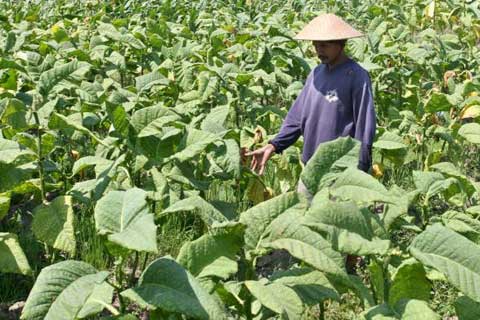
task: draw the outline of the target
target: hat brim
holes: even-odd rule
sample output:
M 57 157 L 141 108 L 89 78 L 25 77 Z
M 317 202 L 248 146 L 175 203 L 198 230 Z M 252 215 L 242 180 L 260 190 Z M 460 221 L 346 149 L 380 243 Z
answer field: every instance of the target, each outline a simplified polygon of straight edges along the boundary
M 323 36 L 305 35 L 298 34 L 293 38 L 296 40 L 301 40 L 320 41 L 327 41 L 346 40 L 355 38 L 364 37 L 365 35 L 360 33 L 357 35 L 346 36 L 340 37 L 327 37 Z
M 300 40 L 326 41 L 339 40 L 343 40 L 365 36 L 360 32 L 339 17 L 333 14 L 322 14 L 310 21 L 295 37 L 295 39 Z

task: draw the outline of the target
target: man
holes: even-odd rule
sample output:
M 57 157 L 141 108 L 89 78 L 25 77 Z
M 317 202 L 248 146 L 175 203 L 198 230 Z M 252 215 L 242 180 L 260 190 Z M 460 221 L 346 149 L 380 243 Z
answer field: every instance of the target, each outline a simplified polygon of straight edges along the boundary
M 350 136 L 360 141 L 361 145 L 358 168 L 368 173 L 371 166 L 371 150 L 376 128 L 376 117 L 373 102 L 371 83 L 368 72 L 345 54 L 344 50 L 346 39 L 364 36 L 340 18 L 332 14 L 322 14 L 311 21 L 295 38 L 301 40 L 312 40 L 317 54 L 322 63 L 311 71 L 301 92 L 289 111 L 278 135 L 265 146 L 245 155 L 252 156 L 251 169 L 263 174 L 267 162 L 274 152 L 279 153 L 294 143 L 303 134 L 304 140 L 302 161 L 305 165 L 321 143 L 333 140 L 341 136 Z M 307 197 L 312 198 L 300 180 L 298 188 L 299 192 L 307 193 Z

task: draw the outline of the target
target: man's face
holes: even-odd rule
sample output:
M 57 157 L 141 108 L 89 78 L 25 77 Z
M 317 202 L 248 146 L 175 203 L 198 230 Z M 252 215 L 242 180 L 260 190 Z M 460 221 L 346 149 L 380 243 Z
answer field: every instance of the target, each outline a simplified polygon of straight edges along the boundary
M 343 47 L 339 42 L 331 41 L 313 41 L 313 44 L 315 48 L 317 55 L 323 64 L 324 63 L 331 63 L 340 54 L 343 49 Z

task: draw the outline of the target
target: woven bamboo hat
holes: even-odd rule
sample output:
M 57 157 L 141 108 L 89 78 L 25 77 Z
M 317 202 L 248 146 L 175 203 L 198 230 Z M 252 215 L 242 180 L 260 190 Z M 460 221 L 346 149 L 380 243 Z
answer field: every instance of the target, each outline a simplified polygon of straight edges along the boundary
M 339 17 L 333 14 L 321 14 L 309 22 L 294 38 L 298 40 L 314 40 L 321 41 L 340 40 L 359 37 L 363 36 L 363 34 L 355 29 Z

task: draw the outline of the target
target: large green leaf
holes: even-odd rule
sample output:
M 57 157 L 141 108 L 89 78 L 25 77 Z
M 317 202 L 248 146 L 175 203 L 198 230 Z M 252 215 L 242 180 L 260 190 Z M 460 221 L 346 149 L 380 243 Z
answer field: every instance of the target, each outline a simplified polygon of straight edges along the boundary
M 219 138 L 215 135 L 208 132 L 192 128 L 188 129 L 185 137 L 183 138 L 178 150 L 172 157 L 172 158 L 182 162 L 186 161 L 196 156 L 204 151 L 207 147 L 209 145 Z
M 441 320 L 440 316 L 430 309 L 428 305 L 425 301 L 412 299 L 410 300 L 403 300 L 398 303 L 393 309 L 388 305 L 384 304 L 373 307 L 364 312 L 361 319 L 370 320 L 394 320 L 398 319 L 403 320 Z
M 0 272 L 9 273 L 17 273 L 26 275 L 30 275 L 32 271 L 29 264 L 27 259 L 19 243 L 16 235 L 12 233 L 0 233 Z
M 278 216 L 290 208 L 298 204 L 300 200 L 297 194 L 293 192 L 289 193 L 286 193 L 261 203 L 240 214 L 240 222 L 246 225 L 245 238 L 246 249 L 255 249 L 262 238 L 269 224 Z
M 161 208 L 162 207 L 166 198 L 167 200 L 169 187 L 168 186 L 168 182 L 164 174 L 159 171 L 155 166 L 149 172 L 151 179 L 151 183 L 150 185 L 153 190 L 148 192 L 148 198 L 159 202 Z
M 90 130 L 86 128 L 82 125 L 81 121 L 78 121 L 72 117 L 67 117 L 63 115 L 56 112 L 53 112 L 48 124 L 50 129 L 74 129 L 90 137 L 98 143 L 108 147 L 97 135 Z
M 319 206 L 312 207 L 307 211 L 308 219 L 308 225 L 320 232 L 332 243 L 335 249 L 345 253 L 357 255 L 382 254 L 386 253 L 390 245 L 390 241 L 376 238 L 373 230 L 372 223 L 377 218 L 367 210 L 361 210 L 352 202 L 333 202 L 329 201 Z
M 0 76 L 1 74 L 0 81 L 0 88 L 6 89 L 8 90 L 12 90 L 16 91 L 17 89 L 17 83 L 18 75 L 16 70 L 12 69 L 11 69 L 7 71 L 0 71 Z
M 17 166 L 13 164 L 5 164 L 0 161 L 0 192 L 8 192 L 19 186 L 22 182 L 30 178 L 32 173 L 35 168 L 32 163 L 28 163 L 24 165 Z
M 275 240 L 269 243 L 265 243 L 263 246 L 274 249 L 283 249 L 288 251 L 292 256 L 305 262 L 315 268 L 334 277 L 343 284 L 347 285 L 351 284 L 349 278 L 343 267 L 339 267 L 337 262 L 322 249 L 296 239 L 283 238 L 281 239 Z M 324 249 L 329 249 L 329 245 Z
M 474 216 L 480 216 L 480 205 L 476 205 L 478 206 L 473 206 L 466 209 L 466 212 Z
M 38 239 L 57 249 L 68 252 L 74 256 L 76 247 L 74 225 L 74 216 L 71 196 L 61 196 L 56 198 L 49 204 L 42 204 L 36 207 L 33 212 L 32 231 Z
M 355 168 L 349 168 L 343 172 L 331 187 L 331 193 L 335 196 L 344 199 L 362 203 L 380 202 L 395 203 L 395 199 L 391 197 L 387 189 L 377 180 L 372 176 Z
M 441 219 L 444 225 L 452 230 L 457 232 L 463 235 L 472 241 L 477 242 L 475 243 L 480 244 L 480 221 L 466 214 L 455 211 L 448 211 L 443 214 L 442 215 Z
M 216 76 L 210 77 L 209 77 L 207 72 L 202 72 L 199 77 L 198 80 L 199 84 L 198 86 L 198 90 L 201 95 L 201 102 L 204 102 L 208 100 L 211 96 L 217 92 L 218 83 L 218 79 Z
M 471 299 L 466 296 L 462 296 L 458 298 L 457 299 L 454 304 L 455 306 L 455 310 L 459 319 L 460 320 L 476 320 L 480 319 L 480 302 Z
M 245 281 L 244 284 L 255 298 L 259 300 L 260 303 L 269 309 L 282 316 L 282 318 L 291 319 L 300 319 L 305 307 L 304 306 L 301 299 L 294 290 L 287 286 L 279 283 L 267 283 L 265 284 L 260 281 Z
M 0 193 L 0 221 L 7 215 L 10 208 L 10 201 L 11 199 L 9 194 L 7 193 Z
M 109 273 L 107 272 L 98 272 L 89 264 L 83 262 L 67 260 L 54 264 L 42 269 L 28 297 L 24 308 L 22 312 L 21 319 L 30 320 L 52 320 L 56 319 L 60 320 L 77 319 L 78 314 L 81 310 L 85 303 L 95 290 L 96 286 L 100 284 L 105 280 Z
M 226 319 L 227 315 L 220 301 L 214 296 L 208 293 L 190 273 L 172 259 L 167 257 L 163 257 L 152 262 L 143 273 L 139 281 L 139 286 L 122 292 L 122 296 L 126 297 L 142 306 L 151 309 L 159 308 L 168 312 L 173 312 L 183 314 L 189 317 L 197 319 Z
M 459 129 L 458 134 L 465 138 L 467 140 L 472 143 L 479 144 L 480 144 L 480 124 L 476 123 L 468 123 L 466 124 L 465 124 Z
M 307 267 L 302 268 L 296 268 L 285 271 L 274 273 L 271 278 L 271 281 L 290 287 L 300 296 L 303 302 L 309 305 L 313 305 L 317 304 L 321 301 L 328 299 L 339 300 L 340 297 L 336 290 L 325 275 L 321 272 Z
M 181 248 L 177 258 L 178 262 L 191 272 L 194 276 L 198 276 L 207 267 L 222 257 L 232 260 L 236 260 L 236 256 L 242 247 L 243 243 L 243 238 L 244 226 L 240 224 L 235 223 L 233 224 L 222 225 L 215 228 L 208 234 L 206 234 L 196 240 L 185 243 Z M 218 277 L 223 277 L 226 273 L 221 271 Z M 208 275 L 212 275 L 210 271 Z
M 165 117 L 175 117 L 179 118 L 178 115 L 168 108 L 161 105 L 153 105 L 155 106 L 146 107 L 141 109 L 134 112 L 131 119 L 131 123 L 134 128 L 138 133 L 140 132 L 151 123 L 156 120 Z
M 447 200 L 452 197 L 455 198 L 454 196 L 461 196 L 463 195 L 461 191 L 460 182 L 455 178 L 447 178 L 447 179 L 434 182 L 429 188 L 427 193 L 425 199 L 424 203 L 426 204 L 429 199 L 436 195 L 443 194 Z
M 396 270 L 392 277 L 392 283 L 389 292 L 389 304 L 394 305 L 402 299 L 415 299 L 428 301 L 430 297 L 430 291 L 432 286 L 430 282 L 426 277 L 426 273 L 422 264 L 412 259 L 410 259 L 403 262 Z
M 144 43 L 139 39 L 134 36 L 133 34 L 128 33 L 126 34 L 122 34 L 120 38 L 120 41 L 135 49 L 140 50 L 145 49 L 146 47 Z
M 113 161 L 97 156 L 87 156 L 81 158 L 76 161 L 75 162 L 72 168 L 72 177 L 87 168 L 93 166 L 95 167 L 95 175 L 98 177 L 103 172 L 109 168 L 113 163 Z
M 199 280 L 203 281 L 202 283 L 210 282 L 212 284 L 216 284 L 210 279 L 221 279 L 225 280 L 230 278 L 234 275 L 238 273 L 239 267 L 237 261 L 226 257 L 227 256 L 220 256 L 204 267 L 197 277 Z
M 13 129 L 19 131 L 23 131 L 28 129 L 29 125 L 27 111 L 28 110 L 24 102 L 18 99 L 14 98 L 6 99 L 0 100 L 0 118 L 3 123 L 9 125 Z M 39 113 L 39 118 L 43 110 L 43 107 Z
M 100 313 L 105 307 L 105 306 L 110 304 L 112 300 L 114 289 L 108 282 L 103 282 L 95 285 L 91 293 L 81 309 L 76 316 L 81 319 Z
M 42 58 L 42 57 L 38 52 L 30 51 L 20 51 L 16 53 L 17 58 L 33 66 L 40 66 L 40 62 Z M 51 64 L 50 62 L 45 65 L 50 66 Z M 34 68 L 29 69 L 32 70 L 32 69 L 36 71 L 38 69 Z
M 211 164 L 210 173 L 213 174 L 228 178 L 230 173 L 233 177 L 238 178 L 241 173 L 241 166 L 240 149 L 237 143 L 234 139 L 225 139 L 220 145 L 216 147 L 214 151 L 209 153 L 207 156 Z
M 389 230 L 393 228 L 395 222 L 398 218 L 407 214 L 412 197 L 416 196 L 418 193 L 418 191 L 414 191 L 410 194 L 398 186 L 394 185 L 390 190 L 391 196 L 396 198 L 395 203 L 390 203 L 386 204 L 387 208 L 382 218 L 383 223 L 386 230 Z
M 419 191 L 423 193 L 427 193 L 430 187 L 434 182 L 444 180 L 444 176 L 440 173 L 436 172 L 424 171 L 413 171 L 413 178 L 415 186 Z
M 193 196 L 178 201 L 164 210 L 161 214 L 162 215 L 185 211 L 188 212 L 192 211 L 200 217 L 204 221 L 206 225 L 211 225 L 215 222 L 224 222 L 228 219 L 216 208 L 211 204 L 199 196 Z
M 0 69 L 14 69 L 26 74 L 27 72 L 27 71 L 24 67 L 12 60 L 9 60 L 4 58 L 0 58 Z
M 115 174 L 118 166 L 124 162 L 126 154 L 122 154 L 112 162 L 109 160 L 98 157 L 93 157 L 88 156 L 80 159 L 74 165 L 74 174 L 76 174 L 77 170 L 81 170 L 89 166 L 95 165 L 96 178 L 88 180 L 77 182 L 69 192 L 73 197 L 89 204 L 91 200 L 97 200 L 101 198 L 105 190 L 106 190 Z
M 137 92 L 140 93 L 144 91 L 148 91 L 152 86 L 157 85 L 168 85 L 169 81 L 168 79 L 159 72 L 157 71 L 153 71 L 153 72 L 140 76 L 136 77 L 136 80 L 135 78 Z
M 411 299 L 409 300 L 401 300 L 395 305 L 395 309 L 400 316 L 399 318 L 403 320 L 441 320 L 442 318 L 431 309 L 426 301 Z
M 374 141 L 373 147 L 379 149 L 390 150 L 394 150 L 403 149 L 407 148 L 407 144 L 406 146 L 402 138 L 393 132 L 385 131 L 382 136 L 381 135 L 375 143 Z
M 123 43 L 136 49 L 140 50 L 145 48 L 145 46 L 141 40 L 136 38 L 135 36 L 129 33 L 123 33 L 117 30 L 113 24 L 100 22 L 98 24 L 97 31 L 102 35 L 108 38 L 117 42 Z
M 75 60 L 70 62 L 53 68 L 49 70 L 42 73 L 39 79 L 37 89 L 40 94 L 46 97 L 54 87 L 62 81 L 73 78 L 73 79 L 78 80 L 78 77 L 87 72 L 90 67 L 88 63 L 84 62 L 80 62 Z
M 480 302 L 480 247 L 462 236 L 438 224 L 428 227 L 425 231 L 416 237 L 411 245 L 410 250 L 413 256 L 419 260 L 425 265 L 432 267 L 443 273 L 451 283 L 466 295 L 475 300 Z
M 31 158 L 34 156 L 34 153 L 30 150 L 22 146 L 18 143 L 14 141 L 0 138 L 0 162 L 4 163 L 9 164 L 21 157 L 26 158 L 24 157 Z
M 106 37 L 116 41 L 120 41 L 121 35 L 121 34 L 113 25 L 108 23 L 98 22 L 98 24 L 97 31 L 102 35 Z
M 138 138 L 148 137 L 154 135 L 163 139 L 169 134 L 175 132 L 172 127 L 166 127 L 170 124 L 175 121 L 180 119 L 180 117 L 169 110 L 165 108 L 166 112 L 162 115 L 149 123 L 144 127 L 142 129 L 138 134 Z
M 210 182 L 203 179 L 196 174 L 196 168 L 187 162 L 183 163 L 179 163 L 172 167 L 172 169 L 165 173 L 166 178 L 170 181 L 179 182 L 177 183 L 183 184 L 187 186 L 192 187 L 197 190 L 208 190 Z
M 455 178 L 460 181 L 462 186 L 466 193 L 470 196 L 476 191 L 476 189 L 469 177 L 462 173 L 459 168 L 452 163 L 448 162 L 441 162 L 433 165 L 430 167 L 436 170 L 447 176 Z
M 320 144 L 315 153 L 308 162 L 301 176 L 301 178 L 310 193 L 315 194 L 321 186 L 322 178 L 333 169 L 337 168 L 337 162 L 341 162 L 342 158 L 351 156 L 352 152 L 356 155 L 357 161 L 354 163 L 355 167 L 358 163 L 359 142 L 351 137 L 344 137 L 331 141 Z
M 130 123 L 129 121 L 129 117 L 124 107 L 120 105 L 113 104 L 106 102 L 106 108 L 110 121 L 117 132 L 123 136 L 127 136 L 129 128 Z
M 226 131 L 224 124 L 228 116 L 230 109 L 229 105 L 223 105 L 212 109 L 210 112 L 202 122 L 201 127 L 202 130 L 216 134 L 219 134 Z
M 161 132 L 155 132 L 155 135 L 149 135 L 152 133 L 145 132 L 150 136 L 144 137 L 137 140 L 138 153 L 145 155 L 149 159 L 153 161 L 158 161 L 158 163 L 163 163 L 168 161 L 172 159 L 171 157 L 175 152 L 175 150 L 180 143 L 182 138 L 183 133 L 181 129 L 169 126 L 161 127 Z M 148 129 L 152 128 L 152 126 L 145 128 Z
M 271 242 L 280 239 L 294 239 L 310 245 L 319 250 L 330 259 L 340 268 L 342 268 L 344 264 L 344 260 L 340 253 L 333 249 L 331 243 L 324 238 L 318 233 L 308 227 L 308 221 L 304 216 L 304 209 L 297 206 L 289 209 L 274 219 L 268 227 L 266 231 L 264 239 L 260 242 L 260 246 L 269 246 Z
M 366 307 L 371 307 L 375 305 L 375 301 L 370 288 L 365 285 L 363 281 L 359 276 L 353 275 L 348 275 L 351 283 L 350 287 L 356 294 L 361 300 L 363 305 Z M 345 290 L 345 286 L 337 282 L 333 282 L 333 283 L 339 292 Z
M 302 214 L 304 210 L 300 205 L 289 209 L 274 219 L 262 236 L 263 240 L 260 243 L 261 247 L 273 249 L 284 249 L 288 251 L 295 257 L 306 262 L 319 270 L 323 271 L 330 278 L 335 279 L 336 283 L 346 287 L 351 288 L 358 292 L 363 290 L 362 285 L 358 285 L 348 277 L 344 270 L 344 260 L 341 254 L 333 249 L 331 243 L 317 233 L 306 226 L 308 222 Z
M 368 309 L 361 314 L 361 319 L 364 320 L 397 320 L 398 318 L 393 309 L 389 306 L 385 304 L 381 304 Z
M 378 301 L 384 303 L 388 297 L 384 297 L 387 289 L 386 285 L 390 279 L 389 275 L 384 269 L 380 261 L 372 259 L 368 265 L 368 271 L 370 278 L 371 287 L 374 292 L 376 297 Z
M 430 113 L 432 113 L 440 111 L 449 111 L 452 106 L 449 100 L 448 99 L 446 94 L 434 92 L 427 101 L 425 105 L 425 110 Z
M 108 193 L 98 201 L 94 211 L 96 228 L 99 233 L 107 235 L 109 240 L 125 248 L 138 251 L 157 252 L 156 231 L 156 226 L 153 220 L 153 215 L 149 212 L 146 200 L 147 193 L 140 189 L 135 188 L 125 191 L 112 191 Z

